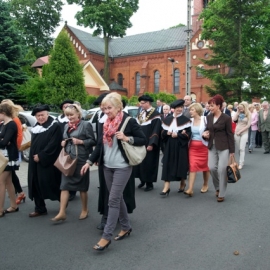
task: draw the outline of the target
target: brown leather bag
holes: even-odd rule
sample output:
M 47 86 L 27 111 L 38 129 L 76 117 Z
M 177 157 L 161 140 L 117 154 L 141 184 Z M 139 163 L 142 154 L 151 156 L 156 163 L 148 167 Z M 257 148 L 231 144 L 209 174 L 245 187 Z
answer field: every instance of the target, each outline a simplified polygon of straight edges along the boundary
M 54 164 L 54 166 L 58 168 L 65 176 L 73 176 L 77 165 L 78 153 L 77 145 L 75 145 L 76 152 L 76 156 L 75 159 L 72 159 L 68 153 L 67 154 L 64 147 L 63 147 L 57 159 Z

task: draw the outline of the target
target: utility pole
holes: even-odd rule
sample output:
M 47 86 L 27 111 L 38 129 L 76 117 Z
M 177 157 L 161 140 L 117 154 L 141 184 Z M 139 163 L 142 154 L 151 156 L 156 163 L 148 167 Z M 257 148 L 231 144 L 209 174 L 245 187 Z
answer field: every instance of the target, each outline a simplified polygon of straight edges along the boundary
M 191 25 L 191 0 L 187 0 L 187 31 L 186 29 L 187 35 L 186 54 L 186 95 L 190 95 L 191 89 L 191 46 L 190 42 L 192 30 Z

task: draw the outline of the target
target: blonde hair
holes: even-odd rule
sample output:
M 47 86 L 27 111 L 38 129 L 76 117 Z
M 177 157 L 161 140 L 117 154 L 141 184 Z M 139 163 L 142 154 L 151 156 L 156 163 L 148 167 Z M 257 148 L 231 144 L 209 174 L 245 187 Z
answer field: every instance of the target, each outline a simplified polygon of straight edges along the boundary
M 198 115 L 202 116 L 203 114 L 203 108 L 200 103 L 193 103 L 189 106 L 189 110 L 192 108 L 194 108 Z
M 12 107 L 13 115 L 12 113 L 12 118 L 14 118 L 18 116 L 19 115 L 19 111 L 22 111 L 23 110 L 21 106 L 17 105 L 14 104 L 12 100 L 8 99 L 5 99 L 1 101 L 1 104 L 7 104 Z
M 73 113 L 78 113 L 79 115 L 80 120 L 82 117 L 82 112 L 78 105 L 76 104 L 71 104 L 69 105 L 65 108 L 64 113 L 66 116 L 71 115 L 75 114 Z
M 242 102 L 237 106 L 242 106 L 244 109 L 244 113 L 248 120 L 249 122 L 250 116 L 250 112 L 248 108 L 248 103 L 246 102 Z
M 229 105 L 228 104 L 227 109 L 232 110 L 233 109 L 233 105 Z
M 120 94 L 114 92 L 112 93 L 111 93 L 105 96 L 103 100 L 102 101 L 101 105 L 104 106 L 106 103 L 110 102 L 112 106 L 118 109 L 120 109 L 121 112 L 123 109 L 123 107 L 122 98 Z

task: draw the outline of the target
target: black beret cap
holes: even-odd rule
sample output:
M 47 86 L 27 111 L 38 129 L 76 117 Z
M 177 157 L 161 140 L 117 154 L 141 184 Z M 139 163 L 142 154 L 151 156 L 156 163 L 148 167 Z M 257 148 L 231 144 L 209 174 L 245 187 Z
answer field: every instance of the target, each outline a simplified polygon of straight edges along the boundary
M 104 93 L 100 95 L 93 103 L 93 105 L 99 105 L 103 102 L 102 101 L 105 97 L 105 96 L 109 94 L 110 93 Z
M 144 101 L 153 102 L 154 101 L 152 97 L 148 95 L 143 95 L 139 97 L 138 100 L 139 101 Z
M 50 111 L 50 109 L 48 105 L 39 105 L 35 107 L 32 112 L 31 115 L 33 116 L 37 115 L 35 114 L 42 111 Z
M 180 99 L 175 101 L 169 106 L 172 108 L 176 108 L 184 105 L 185 101 L 182 99 Z
M 66 104 L 73 104 L 74 102 L 75 101 L 71 100 L 68 99 L 64 101 L 59 105 L 61 106 L 59 106 L 62 111 L 62 109 L 63 105 Z

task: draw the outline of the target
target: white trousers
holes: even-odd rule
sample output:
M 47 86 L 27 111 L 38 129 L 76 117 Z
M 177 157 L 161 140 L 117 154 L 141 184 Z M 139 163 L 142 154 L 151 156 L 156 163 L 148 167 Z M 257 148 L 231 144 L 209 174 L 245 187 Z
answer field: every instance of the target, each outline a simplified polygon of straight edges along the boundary
M 248 132 L 245 132 L 245 133 L 238 136 L 235 134 L 234 136 L 236 147 L 236 153 L 239 153 L 239 165 L 243 166 L 244 164 L 245 153 L 245 149 L 248 138 Z

